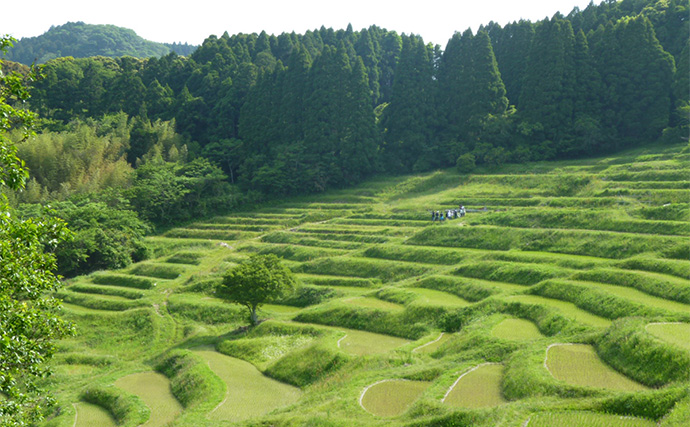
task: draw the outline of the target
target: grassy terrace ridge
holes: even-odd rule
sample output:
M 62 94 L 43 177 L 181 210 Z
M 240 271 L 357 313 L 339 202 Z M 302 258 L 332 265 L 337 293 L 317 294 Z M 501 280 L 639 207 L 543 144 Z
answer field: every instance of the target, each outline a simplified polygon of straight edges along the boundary
M 65 301 L 64 315 L 77 326 L 77 336 L 58 343 L 54 375 L 48 384 L 58 397 L 60 411 L 48 416 L 44 426 L 69 427 L 95 423 L 124 426 L 148 425 L 199 426 L 248 425 L 378 426 L 661 425 L 690 425 L 690 351 L 686 337 L 690 327 L 690 147 L 677 146 L 640 149 L 618 155 L 592 159 L 511 165 L 466 176 L 450 170 L 400 177 L 377 177 L 354 188 L 274 202 L 268 206 L 199 220 L 147 239 L 152 258 L 116 271 L 102 271 L 67 281 L 57 296 Z M 213 291 L 225 272 L 254 253 L 275 254 L 294 272 L 301 286 L 296 293 L 260 308 L 261 325 L 249 329 L 245 308 L 218 300 Z M 469 209 L 466 217 L 433 223 L 429 211 L 452 209 L 461 205 Z

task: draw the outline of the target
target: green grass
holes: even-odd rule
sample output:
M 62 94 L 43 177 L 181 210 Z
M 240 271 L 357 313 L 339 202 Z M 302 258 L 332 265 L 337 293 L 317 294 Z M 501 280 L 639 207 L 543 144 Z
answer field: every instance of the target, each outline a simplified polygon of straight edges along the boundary
M 383 380 L 365 388 L 360 397 L 360 403 L 363 408 L 374 415 L 381 417 L 394 417 L 402 414 L 410 408 L 414 402 L 428 387 L 431 383 L 422 381 L 394 380 Z
M 624 416 L 581 411 L 565 411 L 563 412 L 551 412 L 534 414 L 530 417 L 529 422 L 525 425 L 529 427 L 652 427 L 658 425 L 653 421 L 639 418 Z
M 563 344 L 550 346 L 547 350 L 545 365 L 554 378 L 576 386 L 636 391 L 646 389 L 643 385 L 633 381 L 617 372 L 602 362 L 592 347 L 588 345 L 578 344 Z
M 486 364 L 477 366 L 462 374 L 451 387 L 443 398 L 443 403 L 454 407 L 473 408 L 491 407 L 500 405 L 506 402 L 502 394 L 501 387 L 501 383 L 504 367 L 498 364 Z
M 153 372 L 143 372 L 128 375 L 119 379 L 115 382 L 115 386 L 130 393 L 134 394 L 140 397 L 141 399 L 151 411 L 149 420 L 142 425 L 146 427 L 155 427 L 164 426 L 172 421 L 183 411 L 183 407 L 174 397 L 170 389 L 170 383 L 168 379 L 161 374 Z

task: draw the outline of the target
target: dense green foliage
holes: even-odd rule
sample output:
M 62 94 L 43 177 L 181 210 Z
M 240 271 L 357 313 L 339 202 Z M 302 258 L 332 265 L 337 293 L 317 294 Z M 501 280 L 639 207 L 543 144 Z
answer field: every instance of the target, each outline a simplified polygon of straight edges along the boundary
M 127 56 L 145 58 L 154 56 L 159 57 L 167 54 L 172 51 L 182 55 L 189 55 L 196 47 L 186 44 L 165 44 L 148 41 L 141 38 L 134 31 L 112 25 L 93 25 L 82 22 L 70 22 L 63 25 L 51 27 L 46 33 L 36 37 L 24 38 L 17 42 L 13 48 L 8 50 L 8 59 L 28 65 L 34 63 L 41 64 L 58 57 L 69 57 L 82 58 L 96 56 L 116 57 Z
M 465 174 L 478 165 L 495 166 L 532 160 L 579 157 L 648 143 L 662 137 L 668 143 L 687 139 L 688 114 L 687 41 L 690 36 L 687 0 L 626 0 L 602 3 L 534 23 L 523 21 L 500 26 L 491 22 L 474 33 L 469 30 L 454 35 L 444 49 L 427 44 L 419 37 L 373 27 L 359 31 L 322 28 L 302 34 L 244 34 L 211 36 L 187 58 L 174 53 L 148 59 L 92 57 L 84 58 L 61 57 L 47 62 L 43 70 L 44 78 L 36 84 L 32 104 L 55 128 L 75 118 L 99 118 L 104 114 L 122 112 L 136 119 L 126 157 L 131 166 L 150 149 L 152 133 L 145 123 L 174 119 L 175 131 L 186 139 L 187 153 L 204 156 L 221 167 L 232 183 L 239 183 L 245 189 L 276 195 L 317 192 L 353 184 L 377 172 L 410 172 L 457 165 Z M 178 143 L 174 157 L 183 157 Z
M 229 271 L 224 275 L 222 283 L 216 289 L 216 294 L 221 298 L 233 303 L 244 305 L 249 311 L 251 324 L 255 326 L 258 322 L 257 308 L 267 302 L 289 295 L 295 290 L 297 283 L 291 271 L 280 263 L 279 258 L 272 254 L 265 255 L 253 254 L 248 260 Z
M 42 393 L 37 380 L 49 376 L 50 370 L 46 363 L 52 356 L 55 350 L 54 340 L 70 335 L 71 325 L 59 316 L 60 301 L 50 294 L 62 286 L 56 273 L 56 258 L 53 252 L 60 243 L 69 239 L 70 235 L 64 222 L 47 217 L 40 217 L 28 220 L 20 220 L 10 209 L 5 196 L 0 193 L 0 396 L 0 424 L 4 426 L 26 425 L 40 419 L 44 412 L 53 402 L 52 398 Z M 21 190 L 24 186 L 27 175 L 23 162 L 16 155 L 17 148 L 7 133 L 16 128 L 25 139 L 30 133 L 34 115 L 22 107 L 28 96 L 25 85 L 34 77 L 31 73 L 26 79 L 15 73 L 5 75 L 0 72 L 0 189 Z M 0 37 L 0 52 L 4 52 L 11 43 L 11 39 Z

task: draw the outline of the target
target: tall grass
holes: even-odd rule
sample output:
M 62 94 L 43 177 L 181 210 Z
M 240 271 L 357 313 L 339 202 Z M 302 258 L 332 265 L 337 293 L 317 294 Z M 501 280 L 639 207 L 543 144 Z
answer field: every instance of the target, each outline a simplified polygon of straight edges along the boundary
M 653 317 L 663 315 L 664 311 L 625 299 L 599 290 L 595 287 L 585 286 L 579 283 L 562 280 L 549 280 L 535 286 L 530 289 L 531 294 L 559 300 L 571 302 L 578 307 L 591 313 L 610 319 L 614 319 L 631 316 L 642 316 Z
M 512 262 L 490 261 L 481 261 L 462 265 L 452 273 L 458 275 L 492 281 L 513 283 L 521 285 L 533 285 L 547 279 L 567 276 L 569 271 L 561 267 L 552 266 L 544 264 L 532 264 Z
M 351 305 L 347 306 L 318 307 L 303 311 L 297 314 L 294 319 L 299 322 L 314 323 L 333 326 L 339 326 L 411 339 L 418 339 L 425 335 L 429 332 L 428 322 L 434 319 L 426 319 L 408 318 L 405 312 L 399 313 L 393 313 L 379 309 L 360 307 Z
M 67 287 L 70 291 L 82 293 L 116 296 L 134 300 L 144 297 L 144 292 L 121 288 L 106 286 L 95 286 L 84 284 L 72 284 Z
M 293 271 L 299 273 L 333 275 L 366 278 L 375 278 L 387 282 L 424 274 L 430 269 L 422 264 L 404 263 L 399 263 L 388 261 L 363 258 L 345 257 L 338 257 L 336 258 L 324 258 L 302 264 Z
M 380 245 L 372 246 L 363 251 L 363 257 L 400 261 L 446 265 L 452 265 L 460 262 L 467 256 L 456 250 L 440 248 L 418 248 L 407 246 L 387 244 L 388 245 Z
M 469 301 L 476 302 L 495 294 L 500 293 L 499 289 L 482 286 L 471 280 L 448 276 L 433 275 L 422 279 L 414 284 L 416 286 L 450 293 Z
M 596 342 L 596 348 L 598 353 L 605 361 L 618 370 L 642 383 L 652 387 L 659 387 L 669 383 L 687 381 L 690 377 L 690 353 L 658 340 L 644 330 L 647 321 L 636 318 L 624 318 L 616 321 Z
M 156 365 L 155 369 L 170 379 L 171 390 L 176 399 L 186 408 L 202 404 L 213 407 L 221 401 L 225 387 L 222 381 L 213 373 L 205 362 L 188 350 L 176 349 L 165 354 Z
M 636 270 L 640 270 L 665 274 L 672 275 L 683 279 L 690 280 L 690 258 L 686 260 L 676 260 L 662 259 L 650 256 L 637 256 L 617 263 L 617 266 L 625 269 Z
M 181 275 L 185 270 L 183 268 L 173 265 L 147 263 L 138 263 L 129 269 L 128 273 L 133 275 L 163 279 L 175 279 Z
M 265 374 L 278 380 L 300 387 L 305 387 L 318 381 L 335 372 L 345 366 L 350 359 L 350 357 L 341 352 L 336 350 L 334 346 L 317 342 L 305 348 L 294 351 L 279 359 L 273 364 L 266 369 Z
M 607 232 L 536 229 L 521 229 L 483 226 L 471 227 L 445 227 L 429 227 L 419 232 L 407 240 L 406 244 L 417 245 L 455 247 L 466 247 L 480 249 L 506 251 L 512 249 L 528 251 L 541 251 L 619 259 L 630 257 L 641 253 L 658 251 L 684 241 L 679 237 L 643 235 Z
M 80 395 L 80 400 L 100 406 L 109 412 L 113 417 L 119 426 L 130 427 L 134 427 L 144 423 L 150 418 L 150 410 L 138 397 L 125 392 L 115 387 L 97 386 L 90 386 L 83 390 Z
M 119 274 L 96 272 L 89 276 L 89 279 L 94 283 L 102 285 L 106 285 L 117 286 L 140 289 L 149 289 L 153 288 L 155 284 L 154 281 L 148 278 Z
M 690 304 L 690 282 L 679 278 L 648 273 L 611 269 L 600 268 L 600 269 L 579 272 L 573 276 L 573 279 L 605 283 L 621 286 L 631 287 L 646 293 L 663 298 L 688 304 Z

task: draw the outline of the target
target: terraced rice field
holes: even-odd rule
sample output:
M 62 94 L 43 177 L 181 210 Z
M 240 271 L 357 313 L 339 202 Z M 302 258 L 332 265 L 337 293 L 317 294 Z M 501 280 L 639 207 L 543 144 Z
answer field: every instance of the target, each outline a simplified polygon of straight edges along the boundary
M 501 390 L 501 381 L 503 374 L 504 366 L 497 364 L 483 364 L 473 368 L 459 376 L 455 383 L 450 388 L 442 400 L 443 403 L 452 406 L 466 408 L 477 408 L 497 406 L 506 403 Z
M 299 389 L 279 382 L 266 377 L 250 363 L 223 355 L 214 351 L 204 350 L 197 350 L 196 354 L 200 355 L 208 364 L 210 368 L 226 385 L 226 392 L 223 401 L 208 414 L 208 418 L 212 420 L 231 420 L 240 421 L 261 416 L 274 410 L 291 404 L 297 401 L 302 393 Z
M 116 427 L 117 425 L 115 421 L 109 413 L 100 406 L 84 402 L 79 402 L 74 404 L 75 410 L 76 412 L 73 427 L 90 427 L 94 426 L 105 427 Z
M 579 344 L 556 344 L 549 347 L 546 352 L 545 366 L 556 379 L 578 386 L 626 390 L 645 390 L 644 386 L 618 373 L 603 363 L 591 346 Z
M 177 415 L 182 412 L 183 408 L 171 392 L 170 387 L 170 381 L 164 375 L 154 372 L 144 372 L 135 374 L 128 375 L 115 381 L 115 386 L 139 397 L 147 405 L 151 412 L 149 420 L 143 425 L 147 427 L 155 427 L 164 426 L 174 420 Z
M 515 341 L 526 341 L 544 338 L 544 335 L 539 330 L 534 323 L 523 319 L 509 318 L 502 321 L 491 330 L 492 335 L 498 338 Z
M 49 418 L 45 426 L 107 425 L 105 414 L 125 425 L 220 426 L 224 425 L 423 426 L 451 425 L 502 426 L 648 425 L 668 419 L 690 425 L 683 403 L 690 380 L 690 199 L 690 157 L 686 147 L 662 147 L 589 160 L 515 165 L 465 176 L 451 170 L 411 176 L 375 178 L 359 186 L 200 220 L 147 239 L 152 258 L 126 268 L 70 279 L 58 294 L 64 301 L 64 315 L 76 324 L 78 335 L 59 343 L 56 374 L 49 384 L 59 399 L 60 412 Z M 260 307 L 261 326 L 248 328 L 245 308 L 220 301 L 212 291 L 224 273 L 254 253 L 277 254 L 302 283 L 296 294 Z M 432 224 L 427 211 L 454 208 L 460 204 L 470 209 L 464 218 Z M 119 393 L 117 408 L 106 398 L 82 401 L 83 394 L 92 387 Z
M 429 387 L 430 383 L 421 381 L 391 380 L 383 380 L 365 388 L 360 398 L 360 405 L 367 411 L 375 415 L 382 417 L 391 417 L 400 415 L 410 408 L 416 399 Z
M 645 329 L 650 333 L 660 339 L 687 350 L 690 351 L 690 323 L 653 323 L 647 325 Z

